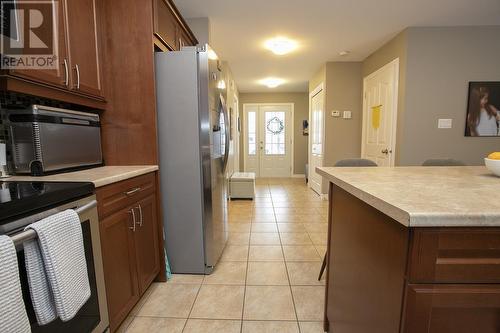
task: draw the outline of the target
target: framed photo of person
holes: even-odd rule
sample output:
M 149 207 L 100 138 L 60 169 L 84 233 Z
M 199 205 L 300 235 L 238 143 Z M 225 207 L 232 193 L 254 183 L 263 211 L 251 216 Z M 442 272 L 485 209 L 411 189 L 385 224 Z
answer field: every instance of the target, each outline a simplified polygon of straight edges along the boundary
M 491 137 L 500 136 L 500 82 L 493 82 L 469 82 L 468 102 L 466 122 L 465 136 L 484 137 Z

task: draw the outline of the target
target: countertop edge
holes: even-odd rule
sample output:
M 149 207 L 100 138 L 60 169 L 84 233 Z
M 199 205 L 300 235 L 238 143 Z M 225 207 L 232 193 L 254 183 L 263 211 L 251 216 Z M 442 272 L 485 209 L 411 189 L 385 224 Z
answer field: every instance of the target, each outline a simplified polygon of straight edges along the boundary
M 145 167 L 143 169 L 130 171 L 113 176 L 102 178 L 104 179 L 97 179 L 93 181 L 92 181 L 95 187 L 97 188 L 112 184 L 118 182 L 139 176 L 149 173 L 154 172 L 159 170 L 158 166 L 154 165 L 155 166 Z
M 380 211 L 395 220 L 401 224 L 406 227 L 413 227 L 411 221 L 411 217 L 409 213 L 384 201 L 379 198 L 368 193 L 350 184 L 345 182 L 319 167 L 317 167 L 316 172 L 326 178 L 331 182 L 364 202 Z

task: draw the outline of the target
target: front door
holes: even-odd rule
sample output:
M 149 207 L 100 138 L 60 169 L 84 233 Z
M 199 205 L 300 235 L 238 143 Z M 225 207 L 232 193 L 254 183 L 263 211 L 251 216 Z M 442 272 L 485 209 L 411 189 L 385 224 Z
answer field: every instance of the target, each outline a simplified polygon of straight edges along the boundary
M 396 123 L 398 91 L 399 61 L 396 59 L 368 76 L 364 80 L 363 124 L 362 145 L 362 157 L 368 159 L 372 160 L 380 166 L 394 166 L 395 158 Z
M 309 159 L 308 182 L 309 186 L 318 194 L 322 194 L 322 177 L 316 172 L 316 168 L 323 166 L 323 156 L 324 124 L 324 93 L 323 86 L 321 85 L 313 91 L 310 96 L 310 121 L 309 128 L 310 126 L 309 141 Z
M 291 164 L 292 158 L 291 158 L 293 146 L 291 133 L 292 115 L 292 104 L 244 104 L 245 120 L 245 171 L 255 172 L 257 177 L 290 177 L 292 170 Z

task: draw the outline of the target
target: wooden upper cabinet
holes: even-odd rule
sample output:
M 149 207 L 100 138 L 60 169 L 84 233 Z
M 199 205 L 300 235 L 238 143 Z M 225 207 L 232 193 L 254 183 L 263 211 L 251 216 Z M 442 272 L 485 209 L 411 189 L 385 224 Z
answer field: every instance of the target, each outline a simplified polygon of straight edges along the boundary
M 65 0 L 68 57 L 72 73 L 71 88 L 79 92 L 95 96 L 102 96 L 101 70 L 101 66 L 99 54 L 99 45 L 97 29 L 97 13 L 95 0 Z
M 168 0 L 153 0 L 154 20 L 154 37 L 166 46 L 170 50 L 179 50 L 183 46 L 193 46 L 197 44 L 197 40 L 172 2 Z M 162 49 L 161 44 L 158 48 Z
M 36 34 L 40 37 L 42 41 L 52 41 L 52 47 L 57 49 L 57 69 L 39 69 L 35 70 L 31 69 L 25 70 L 12 70 L 10 74 L 39 82 L 60 87 L 67 87 L 69 84 L 69 64 L 65 60 L 67 56 L 66 49 L 65 29 L 64 20 L 64 3 L 61 1 L 55 1 L 50 1 L 54 4 L 56 19 L 54 22 L 55 26 L 53 30 L 51 25 L 42 25 L 37 29 Z M 52 17 L 52 14 L 46 11 L 53 9 L 47 6 L 37 6 L 37 1 L 44 5 L 48 2 L 44 0 L 36 0 L 31 6 L 41 11 L 44 18 Z M 58 36 L 53 36 L 54 29 L 57 35 Z
M 177 34 L 177 24 L 175 16 L 170 7 L 164 0 L 154 0 L 154 35 L 158 38 L 172 50 L 177 50 L 176 36 Z

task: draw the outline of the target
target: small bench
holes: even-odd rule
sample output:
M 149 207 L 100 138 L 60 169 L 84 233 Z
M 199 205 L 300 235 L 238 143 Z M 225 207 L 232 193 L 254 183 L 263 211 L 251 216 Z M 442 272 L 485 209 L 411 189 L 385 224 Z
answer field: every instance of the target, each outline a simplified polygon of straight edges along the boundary
M 230 179 L 230 199 L 254 199 L 255 195 L 255 173 L 251 172 L 234 172 Z

